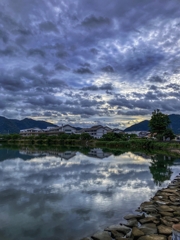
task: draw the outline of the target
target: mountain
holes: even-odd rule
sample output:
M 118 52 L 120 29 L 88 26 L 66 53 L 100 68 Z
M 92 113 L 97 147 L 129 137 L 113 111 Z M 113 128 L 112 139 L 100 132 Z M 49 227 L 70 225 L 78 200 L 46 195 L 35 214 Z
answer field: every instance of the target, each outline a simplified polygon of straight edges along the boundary
M 24 129 L 37 127 L 43 129 L 47 128 L 48 127 L 55 127 L 58 126 L 51 123 L 44 121 L 37 121 L 32 119 L 26 118 L 22 120 L 10 119 L 8 119 L 4 117 L 0 116 L 0 134 L 19 133 L 20 130 Z
M 124 130 L 125 131 L 149 131 L 149 126 L 148 128 L 149 121 L 147 120 L 143 120 L 145 121 L 140 122 L 129 127 Z
M 173 114 L 169 115 L 169 118 L 171 122 L 170 127 L 173 131 L 176 134 L 180 134 L 180 115 L 176 114 Z M 145 120 L 141 122 L 133 125 L 125 129 L 124 131 L 149 131 L 149 126 L 148 128 L 149 121 L 147 120 Z

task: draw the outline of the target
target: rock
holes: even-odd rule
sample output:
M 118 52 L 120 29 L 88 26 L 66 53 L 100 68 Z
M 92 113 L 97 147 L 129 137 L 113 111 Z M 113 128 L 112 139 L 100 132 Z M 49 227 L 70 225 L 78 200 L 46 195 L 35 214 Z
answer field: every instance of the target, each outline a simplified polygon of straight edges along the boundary
M 160 225 L 156 228 L 158 228 L 158 232 L 161 234 L 170 235 L 172 232 L 172 227 L 169 227 L 164 225 Z
M 82 239 L 80 240 L 92 240 L 92 238 L 86 237 Z
M 147 224 L 140 225 L 142 226 L 138 228 L 140 229 L 140 230 L 144 232 L 145 235 L 149 235 L 156 234 L 157 233 L 157 229 L 155 224 L 149 223 Z
M 99 232 L 93 235 L 92 238 L 95 240 L 112 240 L 110 235 L 108 234 L 110 233 L 103 231 L 105 232 Z
M 176 211 L 175 213 L 174 211 L 174 216 L 179 217 L 180 215 L 180 211 Z
M 131 219 L 126 222 L 128 223 L 124 223 L 125 226 L 130 227 L 138 226 L 138 222 L 137 219 Z
M 159 205 L 167 205 L 171 203 L 168 201 L 160 201 L 158 200 L 154 202 Z
M 152 201 L 148 201 L 150 202 L 143 202 L 140 206 L 140 207 L 149 206 L 149 205 L 152 206 L 154 202 Z
M 144 235 L 144 232 L 137 228 L 138 227 L 133 227 L 132 232 L 131 234 L 132 238 L 138 239 L 140 237 Z
M 166 216 L 162 218 L 165 219 L 165 220 L 170 222 L 177 223 L 179 222 L 179 219 Z
M 143 215 L 138 215 L 128 214 L 130 215 L 126 215 L 124 218 L 124 219 L 129 220 L 133 218 L 134 220 L 134 218 L 139 219 L 144 218 L 145 217 L 144 213 Z
M 174 210 L 168 206 L 164 205 L 166 206 L 163 205 L 163 206 L 158 207 L 158 210 L 161 212 L 173 212 Z
M 111 236 L 116 239 L 124 237 L 125 234 L 121 233 L 117 232 L 119 231 L 112 230 L 111 232 Z
M 155 207 L 145 207 L 141 209 L 144 210 L 142 211 L 149 213 L 156 213 L 157 211 Z
M 169 207 L 175 211 L 179 211 L 180 209 L 180 207 L 178 206 L 170 205 Z
M 170 212 L 161 212 L 159 213 L 163 216 L 168 216 L 173 217 L 174 215 Z
M 154 221 L 157 220 L 155 217 L 144 217 L 146 218 L 142 219 L 139 220 L 141 224 L 149 223 Z
M 86 237 L 82 239 L 80 240 L 92 240 L 92 238 Z
M 169 235 L 168 240 L 172 240 L 172 236 L 170 236 Z
M 165 219 L 161 218 L 160 220 L 162 224 L 168 226 L 168 227 L 172 227 L 173 223 L 174 222 L 166 221 Z
M 166 236 L 154 234 L 150 236 L 150 235 L 140 237 L 138 240 L 167 240 Z
M 126 240 L 124 239 L 129 240 L 134 240 L 131 238 L 118 238 L 115 240 Z
M 164 192 L 172 193 L 176 194 L 177 192 L 177 190 L 175 189 L 167 189 L 169 188 L 161 190 Z
M 169 196 L 169 199 L 173 202 L 178 202 L 180 199 L 180 198 L 172 196 Z
M 106 228 L 105 231 L 110 231 L 111 232 L 113 230 L 126 234 L 131 231 L 131 230 L 132 229 L 125 226 L 117 225 L 113 225 L 111 226 Z

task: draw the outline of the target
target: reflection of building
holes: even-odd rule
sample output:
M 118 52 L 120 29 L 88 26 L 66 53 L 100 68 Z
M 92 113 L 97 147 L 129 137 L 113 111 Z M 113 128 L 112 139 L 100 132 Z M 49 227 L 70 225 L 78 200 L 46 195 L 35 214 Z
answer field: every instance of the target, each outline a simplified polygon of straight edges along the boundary
M 69 151 L 61 152 L 53 150 L 46 151 L 34 150 L 35 151 L 31 150 L 22 150 L 21 149 L 20 154 L 32 156 L 36 157 L 41 156 L 49 156 L 51 155 L 62 158 L 66 160 L 70 160 L 69 159 L 74 157 L 76 154 L 76 152 L 74 151 Z
M 90 156 L 91 156 L 103 159 L 104 158 L 108 157 L 112 154 L 111 153 L 103 152 L 102 149 L 98 148 L 94 148 L 93 150 L 92 148 L 88 154 Z
M 180 159 L 176 159 L 173 164 L 176 165 L 180 165 Z
M 76 154 L 76 152 L 72 151 L 66 151 L 62 153 L 59 153 L 58 156 L 62 156 L 60 157 L 66 160 L 70 160 L 69 159 L 74 157 Z

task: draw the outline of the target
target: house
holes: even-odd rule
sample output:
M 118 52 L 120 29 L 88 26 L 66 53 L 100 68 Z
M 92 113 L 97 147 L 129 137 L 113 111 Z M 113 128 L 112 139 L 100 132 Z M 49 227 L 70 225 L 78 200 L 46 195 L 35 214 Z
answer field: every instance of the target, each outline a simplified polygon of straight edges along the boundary
M 145 137 L 149 137 L 147 136 L 151 133 L 147 131 L 142 131 L 140 132 L 139 132 L 138 136 L 142 138 Z
M 102 125 L 97 125 L 95 126 L 94 126 L 90 128 L 82 129 L 82 132 L 88 133 L 89 135 L 93 137 L 98 139 L 100 138 L 105 134 L 110 131 L 108 127 L 108 130 L 107 127 L 103 127 Z
M 64 125 L 63 127 L 62 125 L 61 132 L 63 132 L 67 134 L 75 134 L 76 132 L 76 128 L 73 127 L 69 125 Z
M 49 136 L 57 135 L 64 132 L 64 133 L 69 134 L 75 134 L 76 132 L 76 128 L 73 127 L 69 125 L 65 125 L 61 127 L 48 127 L 45 129 L 36 128 L 26 129 L 20 130 L 20 135 L 25 136 L 37 136 L 41 134 L 42 134 L 51 135 Z
M 112 129 L 113 134 L 114 133 L 119 133 L 117 134 L 121 133 L 124 133 L 124 131 L 120 129 L 116 128 Z
M 43 132 L 45 131 L 39 128 L 29 128 L 31 129 L 26 129 L 20 130 L 20 135 L 25 136 L 37 136 L 41 133 L 45 133 Z

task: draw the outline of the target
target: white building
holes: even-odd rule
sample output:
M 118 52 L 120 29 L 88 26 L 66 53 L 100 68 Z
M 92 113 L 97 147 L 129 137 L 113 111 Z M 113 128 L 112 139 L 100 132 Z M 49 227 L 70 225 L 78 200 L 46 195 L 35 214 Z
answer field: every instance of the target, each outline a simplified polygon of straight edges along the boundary
M 69 125 L 64 125 L 63 127 L 62 125 L 61 131 L 67 134 L 75 134 L 76 132 L 76 128 L 73 127 Z
M 111 129 L 107 127 L 104 127 L 100 125 L 96 125 L 98 126 L 94 126 L 90 128 L 83 129 L 82 131 L 89 134 L 91 136 L 98 139 L 100 138 L 105 134 L 106 134 L 111 131 Z
M 20 130 L 20 135 L 24 136 L 28 136 L 35 135 L 35 136 L 40 135 L 38 134 L 43 132 L 43 130 L 39 128 L 29 128 L 31 129 L 26 129 Z

